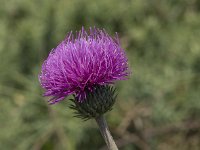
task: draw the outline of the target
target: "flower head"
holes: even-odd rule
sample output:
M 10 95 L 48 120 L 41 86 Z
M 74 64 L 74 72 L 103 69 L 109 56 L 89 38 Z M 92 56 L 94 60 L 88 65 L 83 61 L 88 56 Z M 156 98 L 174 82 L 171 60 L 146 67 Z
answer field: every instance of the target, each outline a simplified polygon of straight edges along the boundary
M 77 97 L 79 102 L 81 102 L 85 99 L 86 95 L 86 91 L 92 91 L 95 86 L 102 85 L 112 84 L 118 80 L 125 80 L 129 74 L 129 70 L 126 56 L 125 51 L 121 48 L 118 37 L 113 38 L 108 35 L 105 30 L 101 30 L 96 28 L 90 28 L 90 32 L 88 34 L 83 28 L 74 36 L 71 31 L 64 40 L 54 49 L 50 53 L 47 59 L 43 63 L 41 72 L 39 76 L 40 83 L 45 90 L 45 96 L 52 96 L 52 98 L 48 101 L 52 104 L 56 103 L 62 100 L 69 95 L 73 94 Z

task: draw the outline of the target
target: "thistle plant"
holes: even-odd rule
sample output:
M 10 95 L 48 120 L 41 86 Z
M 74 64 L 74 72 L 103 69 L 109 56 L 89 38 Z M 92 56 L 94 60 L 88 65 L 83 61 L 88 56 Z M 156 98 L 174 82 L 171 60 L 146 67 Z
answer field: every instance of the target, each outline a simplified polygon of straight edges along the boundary
M 113 86 L 114 83 L 119 80 L 126 80 L 130 73 L 128 66 L 128 61 L 124 50 L 122 49 L 117 35 L 113 38 L 104 30 L 102 30 L 95 28 L 90 28 L 89 32 L 86 32 L 83 27 L 81 30 L 74 35 L 71 31 L 65 38 L 55 49 L 53 49 L 50 53 L 47 59 L 44 61 L 39 78 L 41 85 L 45 90 L 44 96 L 51 96 L 48 102 L 51 104 L 55 104 L 63 100 L 69 95 L 73 95 L 72 102 L 70 106 L 71 109 L 75 110 L 75 116 L 86 120 L 94 118 L 99 126 L 100 131 L 107 145 L 109 150 L 116 150 L 118 149 L 109 131 L 104 115 L 106 112 L 111 110 L 116 98 L 116 92 Z

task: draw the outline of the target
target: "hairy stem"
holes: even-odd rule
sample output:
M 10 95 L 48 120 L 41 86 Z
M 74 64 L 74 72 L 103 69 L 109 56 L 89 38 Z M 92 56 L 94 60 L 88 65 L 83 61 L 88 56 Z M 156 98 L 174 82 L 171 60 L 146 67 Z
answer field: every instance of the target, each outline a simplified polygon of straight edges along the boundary
M 96 121 L 99 127 L 101 133 L 107 145 L 109 150 L 118 150 L 117 145 L 115 143 L 115 141 L 114 141 L 112 136 L 109 130 L 105 119 L 103 115 L 94 119 L 96 120 Z

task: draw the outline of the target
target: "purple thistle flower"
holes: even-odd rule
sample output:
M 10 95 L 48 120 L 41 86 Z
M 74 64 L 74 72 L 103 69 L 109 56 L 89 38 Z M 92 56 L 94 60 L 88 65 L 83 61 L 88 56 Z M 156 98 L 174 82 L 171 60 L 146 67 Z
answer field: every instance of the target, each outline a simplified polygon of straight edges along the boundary
M 125 51 L 121 48 L 118 37 L 113 38 L 108 35 L 105 30 L 101 30 L 96 28 L 90 28 L 90 32 L 88 34 L 83 28 L 74 36 L 71 31 L 64 40 L 54 49 L 50 53 L 47 59 L 43 63 L 41 72 L 39 76 L 39 79 L 42 87 L 46 90 L 44 96 L 51 96 L 53 97 L 49 100 L 50 104 L 54 104 L 62 100 L 66 97 L 72 94 L 78 97 L 80 103 L 85 99 L 86 93 L 88 90 L 92 92 L 93 88 L 97 85 L 101 85 L 112 84 L 118 80 L 125 80 L 129 74 L 129 70 L 128 65 L 127 58 L 125 54 Z

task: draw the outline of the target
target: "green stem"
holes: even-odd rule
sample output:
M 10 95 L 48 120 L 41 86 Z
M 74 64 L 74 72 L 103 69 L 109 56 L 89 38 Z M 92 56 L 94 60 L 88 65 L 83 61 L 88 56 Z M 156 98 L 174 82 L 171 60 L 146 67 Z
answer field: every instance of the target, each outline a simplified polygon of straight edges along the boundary
M 94 119 L 96 120 L 96 121 L 99 127 L 101 133 L 107 145 L 109 150 L 118 150 L 117 145 L 115 143 L 115 141 L 114 141 L 112 136 L 109 130 L 105 119 L 103 115 Z

